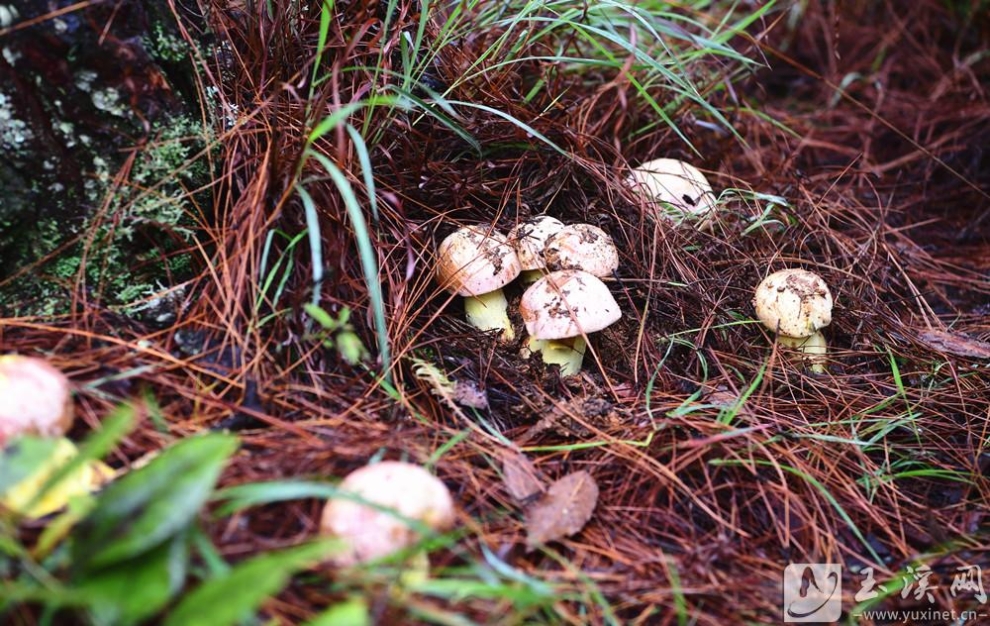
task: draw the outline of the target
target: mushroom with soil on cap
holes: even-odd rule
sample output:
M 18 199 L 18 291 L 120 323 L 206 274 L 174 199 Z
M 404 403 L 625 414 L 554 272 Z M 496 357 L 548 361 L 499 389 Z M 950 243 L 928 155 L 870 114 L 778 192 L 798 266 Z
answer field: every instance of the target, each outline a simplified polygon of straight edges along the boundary
M 564 227 L 547 239 L 543 252 L 547 268 L 552 271 L 567 270 L 581 270 L 599 277 L 611 276 L 619 266 L 618 252 L 610 235 L 600 228 L 589 224 L 573 224 Z
M 531 352 L 541 352 L 544 363 L 560 365 L 561 376 L 575 375 L 580 371 L 586 347 L 584 335 L 604 329 L 621 318 L 621 312 L 617 303 L 606 285 L 593 275 L 582 270 L 562 270 L 548 274 L 529 287 L 522 297 L 520 310 L 530 337 L 526 348 Z
M 328 501 L 323 510 L 320 525 L 321 534 L 342 539 L 343 551 L 332 558 L 336 565 L 345 567 L 380 559 L 412 545 L 420 539 L 420 530 L 440 531 L 451 527 L 455 520 L 454 504 L 449 491 L 443 482 L 418 465 L 395 461 L 383 461 L 360 468 L 348 475 L 339 486 L 340 495 Z
M 821 277 L 810 271 L 799 269 L 785 269 L 770 274 L 757 286 L 753 302 L 757 317 L 772 331 L 776 333 L 779 343 L 803 353 L 811 371 L 817 373 L 825 373 L 824 362 L 827 351 L 827 343 L 820 330 L 830 324 L 833 300 L 828 286 Z
M 544 256 L 544 249 L 547 239 L 565 227 L 562 221 L 547 215 L 539 215 L 526 220 L 516 225 L 508 234 L 508 240 L 515 249 L 522 268 L 521 279 L 522 283 L 533 283 L 542 276 L 547 265 Z
M 71 427 L 74 416 L 69 380 L 61 371 L 43 359 L 14 354 L 0 356 L 0 447 L 10 439 L 23 434 L 31 434 L 49 437 L 62 435 Z
M 516 252 L 508 242 L 505 235 L 484 225 L 462 227 L 443 240 L 438 248 L 436 267 L 437 279 L 442 287 L 465 298 L 465 309 L 467 321 L 473 326 L 481 330 L 502 330 L 501 340 L 507 342 L 512 341 L 515 335 L 507 313 L 508 303 L 501 289 L 520 274 L 521 268 Z
M 692 165 L 676 159 L 660 158 L 642 164 L 632 170 L 627 180 L 633 189 L 654 203 L 657 216 L 665 216 L 679 224 L 688 219 L 699 220 L 699 227 L 706 228 L 711 224 L 711 216 L 715 208 L 716 198 L 711 185 L 702 172 Z

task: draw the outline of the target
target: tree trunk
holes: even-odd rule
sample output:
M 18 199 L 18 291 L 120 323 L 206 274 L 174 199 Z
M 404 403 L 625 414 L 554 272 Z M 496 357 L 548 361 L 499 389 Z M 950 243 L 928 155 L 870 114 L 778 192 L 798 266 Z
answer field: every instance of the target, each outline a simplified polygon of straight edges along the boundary
M 71 251 L 80 251 L 97 219 L 114 226 L 104 241 L 113 248 L 137 244 L 141 237 L 134 214 L 114 214 L 137 197 L 138 184 L 145 190 L 161 182 L 140 168 L 148 166 L 145 142 L 157 142 L 183 119 L 202 125 L 190 45 L 183 39 L 168 1 L 117 0 L 76 3 L 69 0 L 17 0 L 9 5 L 0 0 L 0 271 L 0 315 L 57 312 L 73 285 L 73 277 L 89 273 Z M 177 11 L 187 26 L 200 24 L 190 0 L 185 8 L 180 1 Z M 117 250 L 116 255 L 132 266 L 123 268 L 127 280 L 133 280 L 134 258 Z M 105 261 L 101 276 L 114 271 L 112 258 Z M 190 146 L 178 137 L 179 152 L 188 156 Z M 56 257 L 58 262 L 40 263 L 25 271 L 35 261 Z M 147 214 L 139 216 L 143 223 L 156 221 Z M 154 195 L 170 192 L 159 185 Z M 108 200 L 111 190 L 119 200 Z

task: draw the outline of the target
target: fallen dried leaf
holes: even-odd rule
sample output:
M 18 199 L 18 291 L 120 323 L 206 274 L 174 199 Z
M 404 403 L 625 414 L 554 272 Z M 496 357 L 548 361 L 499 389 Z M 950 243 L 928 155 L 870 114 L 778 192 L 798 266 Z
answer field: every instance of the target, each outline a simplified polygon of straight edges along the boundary
M 528 510 L 526 515 L 527 543 L 528 550 L 551 541 L 555 541 L 579 532 L 591 517 L 596 506 L 599 493 L 598 486 L 590 474 L 584 471 L 580 471 L 568 475 L 554 482 L 544 496 Z
M 935 330 L 919 333 L 919 338 L 930 348 L 937 351 L 964 357 L 984 359 L 990 358 L 990 343 L 977 340 L 964 335 Z
M 523 453 L 509 452 L 502 457 L 502 465 L 504 482 L 509 493 L 516 502 L 523 504 L 527 503 L 533 498 L 544 493 L 546 489 L 543 482 L 538 476 L 538 472 L 532 462 Z
M 412 358 L 414 373 L 418 378 L 429 382 L 432 387 L 432 393 L 444 399 L 451 405 L 455 404 L 480 409 L 487 409 L 489 405 L 486 392 L 478 388 L 474 381 L 453 381 L 443 372 L 433 364 L 417 358 Z
M 474 381 L 466 381 L 456 380 L 453 393 L 453 400 L 460 405 L 484 410 L 489 408 L 489 404 L 487 394 L 484 390 L 479 389 L 477 385 Z

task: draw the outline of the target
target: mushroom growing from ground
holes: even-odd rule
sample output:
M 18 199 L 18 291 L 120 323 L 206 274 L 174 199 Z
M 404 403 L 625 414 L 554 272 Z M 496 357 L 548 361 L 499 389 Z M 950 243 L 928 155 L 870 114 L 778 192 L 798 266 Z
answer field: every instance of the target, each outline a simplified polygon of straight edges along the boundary
M 560 365 L 561 376 L 575 375 L 580 371 L 586 347 L 584 335 L 601 330 L 621 318 L 621 312 L 617 303 L 606 285 L 593 275 L 582 270 L 562 270 L 548 274 L 529 287 L 522 297 L 520 309 L 530 340 L 526 343 L 529 352 L 541 352 L 544 363 Z
M 805 354 L 810 370 L 816 373 L 824 373 L 824 357 L 827 351 L 827 342 L 819 331 L 830 324 L 833 300 L 827 284 L 821 277 L 810 271 L 799 269 L 785 269 L 770 274 L 757 286 L 753 302 L 757 317 L 771 330 L 777 334 L 778 342 L 787 347 L 798 350 Z
M 339 491 L 355 498 L 342 496 L 331 499 L 324 507 L 320 524 L 321 534 L 341 539 L 344 544 L 342 553 L 336 555 L 333 559 L 338 566 L 345 567 L 382 558 L 416 543 L 420 538 L 420 533 L 415 524 L 437 532 L 449 528 L 455 521 L 454 504 L 447 487 L 437 478 L 420 466 L 398 461 L 382 461 L 359 469 L 348 475 L 339 486 Z
M 63 373 L 43 359 L 13 354 L 0 356 L 0 447 L 10 439 L 23 434 L 33 434 L 43 436 L 58 436 L 64 434 L 72 425 L 74 414 L 69 381 Z
M 547 239 L 543 252 L 547 268 L 552 271 L 567 270 L 581 270 L 599 277 L 609 276 L 617 269 L 619 262 L 617 250 L 610 235 L 600 228 L 589 224 L 573 224 L 564 227 Z
M 698 220 L 701 228 L 707 227 L 710 223 L 716 200 L 712 187 L 702 172 L 693 166 L 680 160 L 668 158 L 660 158 L 642 164 L 632 170 L 628 180 L 633 188 L 655 204 L 655 211 L 658 216 L 665 216 L 679 223 L 688 219 Z
M 565 227 L 561 220 L 545 215 L 539 215 L 526 220 L 515 226 L 508 234 L 508 240 L 515 249 L 521 265 L 522 270 L 521 279 L 523 283 L 533 283 L 542 276 L 547 265 L 544 256 L 544 249 L 547 239 Z
M 505 235 L 484 225 L 465 227 L 457 230 L 442 241 L 438 249 L 436 267 L 437 280 L 443 288 L 465 298 L 465 309 L 467 321 L 473 326 L 481 330 L 502 330 L 501 340 L 507 342 L 514 340 L 514 332 L 507 314 L 508 303 L 501 289 L 521 273 L 520 262 L 513 247 L 509 244 Z

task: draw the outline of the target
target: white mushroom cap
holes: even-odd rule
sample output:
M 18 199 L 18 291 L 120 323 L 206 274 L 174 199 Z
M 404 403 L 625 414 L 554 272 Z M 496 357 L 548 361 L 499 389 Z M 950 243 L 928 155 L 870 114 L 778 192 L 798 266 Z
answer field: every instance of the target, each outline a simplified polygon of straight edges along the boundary
M 515 251 L 508 243 L 505 235 L 484 225 L 463 227 L 444 239 L 439 246 L 436 266 L 437 280 L 444 288 L 461 296 L 474 296 L 497 291 L 520 275 L 521 267 Z
M 523 294 L 520 309 L 527 331 L 532 338 L 543 340 L 564 339 L 598 331 L 612 324 L 621 317 L 619 306 L 606 285 L 590 273 L 578 270 L 563 270 L 550 273 L 537 281 Z
M 63 434 L 71 427 L 74 415 L 69 381 L 63 373 L 43 359 L 12 354 L 0 356 L 0 446 L 10 439 L 23 434 L 32 434 L 44 436 L 58 436 Z
M 599 277 L 609 276 L 617 269 L 619 261 L 617 250 L 610 235 L 600 228 L 587 224 L 572 224 L 564 227 L 548 239 L 543 251 L 547 267 L 553 271 L 573 269 L 579 269 Z
M 562 221 L 547 215 L 541 215 L 533 217 L 518 224 L 508 233 L 508 240 L 515 249 L 523 270 L 528 271 L 542 269 L 547 266 L 543 254 L 544 247 L 548 238 L 565 227 Z
M 338 487 L 342 491 L 395 512 L 380 510 L 351 499 L 337 498 L 331 499 L 324 508 L 320 524 L 321 534 L 340 538 L 345 544 L 344 552 L 334 557 L 334 562 L 342 567 L 381 558 L 415 543 L 420 538 L 418 532 L 401 518 L 418 521 L 434 530 L 443 530 L 453 525 L 455 518 L 453 499 L 444 483 L 420 466 L 396 461 L 383 461 L 359 469 L 348 475 Z
M 786 269 L 772 273 L 763 280 L 756 289 L 753 302 L 757 317 L 771 330 L 782 335 L 798 338 L 811 336 L 831 322 L 832 296 L 825 281 L 815 273 L 800 269 Z
M 669 204 L 686 214 L 704 215 L 714 209 L 716 198 L 711 185 L 702 172 L 693 166 L 680 160 L 668 158 L 660 158 L 642 164 L 632 170 L 629 179 L 631 185 L 654 201 Z

